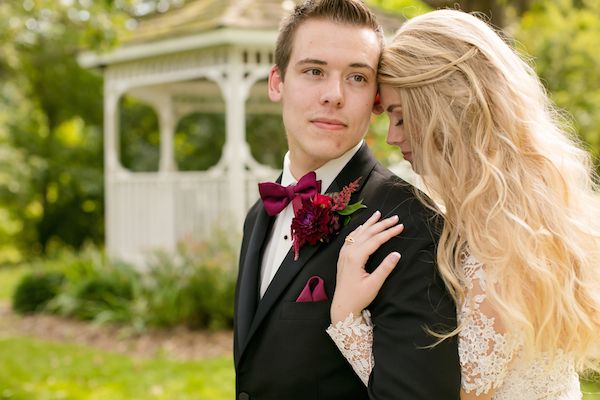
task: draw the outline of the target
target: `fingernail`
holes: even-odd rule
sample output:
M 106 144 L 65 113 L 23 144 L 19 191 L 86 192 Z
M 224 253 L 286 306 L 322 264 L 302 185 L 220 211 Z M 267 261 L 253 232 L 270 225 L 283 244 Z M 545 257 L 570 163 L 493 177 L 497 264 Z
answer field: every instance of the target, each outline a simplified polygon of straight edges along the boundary
M 389 219 L 396 220 L 400 218 L 396 215 L 394 215 L 390 217 L 391 218 Z
M 378 210 L 374 212 L 373 216 L 380 214 L 380 211 Z
M 401 256 L 399 253 L 395 252 L 392 252 L 394 253 L 391 253 L 392 257 L 396 260 L 398 260 L 402 257 Z

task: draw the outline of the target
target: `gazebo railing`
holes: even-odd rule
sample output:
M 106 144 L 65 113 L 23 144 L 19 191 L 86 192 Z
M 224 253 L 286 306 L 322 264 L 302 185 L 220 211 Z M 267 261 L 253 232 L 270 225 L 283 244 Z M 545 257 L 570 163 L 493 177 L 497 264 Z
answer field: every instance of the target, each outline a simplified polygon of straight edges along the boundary
M 107 205 L 106 216 L 107 246 L 110 254 L 117 258 L 136 263 L 142 263 L 146 253 L 155 249 L 173 251 L 179 241 L 184 239 L 199 240 L 209 238 L 214 229 L 219 227 L 235 229 L 235 234 L 241 232 L 242 221 L 232 221 L 229 206 L 229 189 L 226 179 L 223 175 L 206 172 L 172 172 L 168 173 L 125 173 L 114 176 L 107 182 Z M 266 179 L 273 179 L 273 176 L 263 177 L 247 174 L 245 189 L 247 202 L 246 210 L 258 199 L 257 182 Z

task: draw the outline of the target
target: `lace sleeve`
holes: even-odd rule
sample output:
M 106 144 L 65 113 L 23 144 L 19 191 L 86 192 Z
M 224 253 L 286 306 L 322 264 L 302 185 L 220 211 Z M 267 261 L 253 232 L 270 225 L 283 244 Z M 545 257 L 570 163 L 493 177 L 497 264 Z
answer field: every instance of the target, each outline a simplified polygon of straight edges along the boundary
M 365 385 L 368 385 L 369 377 L 374 365 L 374 359 L 372 350 L 373 344 L 373 326 L 371 320 L 369 310 L 364 310 L 359 318 L 354 318 L 352 313 L 343 321 L 339 321 L 335 326 L 331 325 L 326 330 L 337 346 Z
M 458 314 L 458 322 L 464 325 L 459 335 L 459 355 L 461 367 L 462 385 L 464 391 L 468 393 L 474 391 L 477 396 L 499 387 L 502 383 L 507 373 L 509 364 L 513 356 L 514 348 L 499 319 L 496 318 L 494 310 L 486 299 L 486 284 L 492 284 L 486 278 L 485 267 L 472 256 L 465 256 L 463 263 L 465 274 L 466 296 Z

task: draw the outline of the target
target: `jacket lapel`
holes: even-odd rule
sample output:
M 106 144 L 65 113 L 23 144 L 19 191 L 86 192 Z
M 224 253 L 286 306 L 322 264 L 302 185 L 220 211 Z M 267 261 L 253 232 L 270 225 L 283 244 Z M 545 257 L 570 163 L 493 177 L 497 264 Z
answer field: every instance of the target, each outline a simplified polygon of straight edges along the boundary
M 324 245 L 320 243 L 314 246 L 307 246 L 303 247 L 298 260 L 294 261 L 292 249 L 288 253 L 267 289 L 263 297 L 258 304 L 254 318 L 251 322 L 248 334 L 245 338 L 245 341 L 240 341 L 241 352 L 242 354 L 247 344 L 262 322 L 268 313 L 276 303 L 285 290 L 302 268 L 317 252 Z M 372 155 L 365 143 L 359 150 L 338 175 L 326 191 L 328 193 L 340 191 L 343 187 L 359 177 L 362 177 L 360 182 L 359 189 L 352 195 L 351 203 L 360 200 L 360 192 L 365 181 L 377 162 Z M 257 281 L 255 280 L 253 292 L 256 296 L 257 290 Z M 240 295 L 241 302 L 246 299 Z M 250 258 L 248 258 L 245 264 L 250 262 Z M 251 261 L 257 263 L 261 260 L 257 259 L 256 261 Z M 260 242 L 258 252 L 262 246 Z M 248 267 L 252 266 L 248 263 Z
M 252 230 L 247 248 L 247 253 L 243 265 L 243 272 L 240 278 L 239 286 L 239 297 L 237 303 L 237 322 L 236 326 L 238 341 L 240 349 L 244 347 L 247 340 L 251 324 L 255 314 L 259 298 L 258 294 L 261 259 L 261 252 L 270 226 L 273 219 L 266 214 L 265 210 L 261 207 Z
M 360 149 L 342 170 L 327 189 L 325 193 L 339 192 L 342 188 L 360 177 L 359 187 L 352 197 L 351 203 L 358 200 L 363 186 L 369 175 L 377 163 L 377 161 L 373 156 L 367 145 L 364 143 Z

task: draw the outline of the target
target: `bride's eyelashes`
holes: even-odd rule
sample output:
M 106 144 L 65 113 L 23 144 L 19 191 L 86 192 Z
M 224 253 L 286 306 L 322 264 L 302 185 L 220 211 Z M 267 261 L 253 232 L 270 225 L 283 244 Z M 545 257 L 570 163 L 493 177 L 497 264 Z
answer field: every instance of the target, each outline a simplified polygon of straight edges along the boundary
M 403 118 L 400 118 L 396 124 L 395 125 L 395 126 L 399 126 L 403 125 Z

